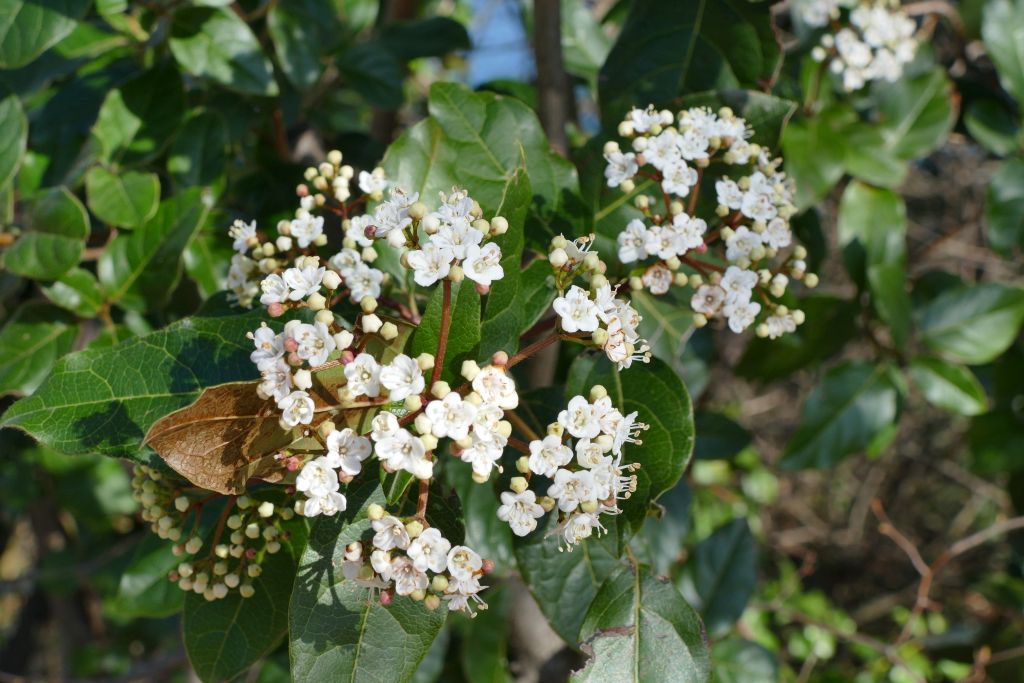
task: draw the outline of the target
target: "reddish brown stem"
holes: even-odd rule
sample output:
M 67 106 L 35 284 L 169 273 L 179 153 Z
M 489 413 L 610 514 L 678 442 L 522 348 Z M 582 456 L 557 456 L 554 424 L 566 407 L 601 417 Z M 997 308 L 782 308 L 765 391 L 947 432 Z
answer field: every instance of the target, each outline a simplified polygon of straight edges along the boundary
M 224 527 L 232 509 L 234 507 L 237 496 L 232 495 L 228 497 L 225 507 L 220 516 L 211 542 L 210 553 L 213 554 L 217 545 L 218 545 L 224 529 Z
M 697 182 L 691 189 L 690 199 L 688 203 L 687 212 L 690 216 L 694 215 L 697 200 L 704 172 L 704 168 L 697 168 Z
M 442 372 L 449 332 L 451 313 L 451 280 L 445 279 L 443 283 L 443 295 L 440 330 L 438 347 L 431 379 L 431 384 L 438 381 Z

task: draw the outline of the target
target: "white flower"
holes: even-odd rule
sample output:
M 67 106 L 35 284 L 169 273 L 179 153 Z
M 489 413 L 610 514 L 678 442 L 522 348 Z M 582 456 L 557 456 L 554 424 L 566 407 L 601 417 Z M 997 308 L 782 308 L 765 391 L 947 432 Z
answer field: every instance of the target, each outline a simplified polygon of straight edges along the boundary
M 575 396 L 569 402 L 567 408 L 559 413 L 558 422 L 573 436 L 577 438 L 595 438 L 600 432 L 600 423 L 596 417 L 593 405 L 584 396 Z
M 460 217 L 449 223 L 443 223 L 436 234 L 431 237 L 431 241 L 439 247 L 448 249 L 457 259 L 463 259 L 467 257 L 469 248 L 479 245 L 483 239 L 483 233 L 472 226 L 467 218 Z
M 424 412 L 431 422 L 431 430 L 433 435 L 438 438 L 448 437 L 454 440 L 458 440 L 466 437 L 476 415 L 476 406 L 468 401 L 464 401 L 458 392 L 452 391 L 443 400 L 435 400 L 428 403 Z
M 256 222 L 253 221 L 247 224 L 240 220 L 236 220 L 229 229 L 229 236 L 234 240 L 232 246 L 235 251 L 244 254 L 257 239 L 256 228 Z
M 654 110 L 653 106 L 649 106 L 643 110 L 636 108 L 631 109 L 627 115 L 625 120 L 632 124 L 633 130 L 637 133 L 646 133 L 652 126 L 661 124 L 661 116 L 659 112 Z
M 613 437 L 612 452 L 616 455 L 621 455 L 621 450 L 625 443 L 641 444 L 637 437 L 640 431 L 648 428 L 648 425 L 636 421 L 639 412 L 635 411 L 624 416 L 618 414 L 619 419 L 615 425 L 613 433 Z
M 430 286 L 449 275 L 451 262 L 455 258 L 451 248 L 441 246 L 431 241 L 423 245 L 422 249 L 411 251 L 407 254 L 407 260 L 409 267 L 413 269 L 415 282 L 423 287 Z
M 376 532 L 372 540 L 373 546 L 377 549 L 387 551 L 397 548 L 404 550 L 409 547 L 410 539 L 404 524 L 394 516 L 388 515 L 372 521 L 372 528 Z
M 613 288 L 608 283 L 598 288 L 594 295 L 594 301 L 598 312 L 598 316 L 602 321 L 607 323 L 617 310 L 616 296 L 618 287 Z
M 678 245 L 680 248 L 676 255 L 682 256 L 687 251 L 701 247 L 704 242 L 704 238 L 707 228 L 706 222 L 702 219 L 688 216 L 687 214 L 677 214 L 673 219 L 673 225 L 679 236 L 679 241 Z
M 530 455 L 528 461 L 529 468 L 533 473 L 545 476 L 552 477 L 558 469 L 571 461 L 573 455 L 568 446 L 564 445 L 559 437 L 553 435 L 549 435 L 540 440 L 534 440 L 529 445 Z
M 308 265 L 300 269 L 293 267 L 284 271 L 283 279 L 290 289 L 288 298 L 293 301 L 298 301 L 318 292 L 326 269 L 312 265 Z
M 764 243 L 773 248 L 780 249 L 787 247 L 792 243 L 792 233 L 788 223 L 780 217 L 776 217 L 767 223 L 766 229 L 762 236 Z
M 375 231 L 375 236 L 384 237 L 394 230 L 402 230 L 411 224 L 412 220 L 409 216 L 409 209 L 418 199 L 418 192 L 408 196 L 399 188 L 392 188 L 390 198 L 377 206 L 374 217 Z
M 561 325 L 564 332 L 573 333 L 579 331 L 593 332 L 599 326 L 597 306 L 590 299 L 587 291 L 578 286 L 573 285 L 568 293 L 563 297 L 556 298 L 552 305 L 553 310 L 561 316 Z
M 314 415 L 315 405 L 308 393 L 304 391 L 293 391 L 277 402 L 277 406 L 282 412 L 282 421 L 289 427 L 295 427 L 301 424 L 310 424 Z
M 304 501 L 302 507 L 302 515 L 308 517 L 313 517 L 319 515 L 331 516 L 345 510 L 347 506 L 347 501 L 344 495 L 335 491 L 322 496 L 313 496 Z
M 497 515 L 500 520 L 508 523 L 516 536 L 526 536 L 537 528 L 537 519 L 544 515 L 544 510 L 536 501 L 535 493 L 529 489 L 520 493 L 502 492 L 500 496 L 501 504 L 497 511 Z
M 264 324 L 253 333 L 253 339 L 256 350 L 251 353 L 250 358 L 260 371 L 266 366 L 273 367 L 284 355 L 283 338 Z
M 749 192 L 744 195 L 743 202 L 741 208 L 743 214 L 755 220 L 765 221 L 766 222 L 776 217 L 778 212 L 772 195 L 767 193 L 759 193 Z
M 422 373 L 416 361 L 405 354 L 400 354 L 380 370 L 380 382 L 388 391 L 390 401 L 401 401 L 412 395 L 417 395 L 423 392 L 425 383 Z
M 428 528 L 412 541 L 407 551 L 408 556 L 412 559 L 414 567 L 418 570 L 424 572 L 428 570 L 437 573 L 443 572 L 447 565 L 447 556 L 452 544 L 435 528 Z
M 740 209 L 744 196 L 743 192 L 736 183 L 730 179 L 726 178 L 716 182 L 715 185 L 718 203 L 734 210 Z
M 259 368 L 263 379 L 257 389 L 259 395 L 266 397 L 273 397 L 277 403 L 285 398 L 290 392 L 292 387 L 292 376 L 291 367 L 282 359 L 278 359 L 274 363 L 265 365 Z
M 384 463 L 386 468 L 392 471 L 404 470 L 421 479 L 426 479 L 431 476 L 433 468 L 433 461 L 426 459 L 426 450 L 421 440 L 405 429 L 399 428 L 391 435 L 376 442 L 375 450 L 377 455 Z
M 452 577 L 459 580 L 470 580 L 481 570 L 482 564 L 482 559 L 476 552 L 465 546 L 459 545 L 451 548 L 447 555 L 446 562 L 448 570 Z
M 339 480 L 337 474 L 326 457 L 319 457 L 305 463 L 302 469 L 296 478 L 296 490 L 303 493 L 309 497 L 322 497 L 339 490 Z
M 388 411 L 382 411 L 375 416 L 371 421 L 371 432 L 370 437 L 374 442 L 378 442 L 386 438 L 393 436 L 399 431 L 400 427 L 397 417 L 392 413 Z
M 494 404 L 505 410 L 515 409 L 519 403 L 514 380 L 502 367 L 488 365 L 481 369 L 474 378 L 472 382 L 473 390 L 480 395 L 484 402 Z
M 361 353 L 343 368 L 347 382 L 346 387 L 353 396 L 359 396 L 363 395 L 373 398 L 378 396 L 380 392 L 380 368 L 376 360 L 370 355 L 366 353 Z
M 605 175 L 608 186 L 613 188 L 619 186 L 624 182 L 633 178 L 638 171 L 638 167 L 635 154 L 631 153 L 623 153 L 620 151 L 615 151 L 610 154 L 606 154 L 605 158 L 608 163 L 605 170 Z
M 362 463 L 371 453 L 371 445 L 368 439 L 357 434 L 350 428 L 332 431 L 326 438 L 327 453 L 326 458 L 331 467 L 340 468 L 346 474 L 352 476 L 360 474 Z
M 364 214 L 350 219 L 348 226 L 345 230 L 345 238 L 351 241 L 361 247 L 369 247 L 373 245 L 374 240 L 366 235 L 366 229 L 372 225 L 372 217 Z
M 356 303 L 367 297 L 377 299 L 381 293 L 381 284 L 385 273 L 364 263 L 360 263 L 349 271 L 345 278 L 345 283 L 349 288 L 350 292 L 349 299 Z
M 488 286 L 495 280 L 499 280 L 505 275 L 500 262 L 502 257 L 500 249 L 496 243 L 491 242 L 481 247 L 474 245 L 467 247 L 463 266 L 466 277 L 483 286 Z
M 363 263 L 360 253 L 356 250 L 352 248 L 343 248 L 340 252 L 330 257 L 329 263 L 343 278 L 347 279 L 354 269 Z
M 471 465 L 473 472 L 479 476 L 488 477 L 503 453 L 504 446 L 507 441 L 504 437 L 493 433 L 488 435 L 496 438 L 482 438 L 477 427 L 471 432 L 472 442 L 469 448 L 460 449 L 459 457 L 462 461 Z
M 563 538 L 570 547 L 579 543 L 592 535 L 595 528 L 603 530 L 603 527 L 598 520 L 597 515 L 588 513 L 577 513 L 568 519 L 564 524 L 562 531 Z
M 578 439 L 575 446 L 576 461 L 580 466 L 589 469 L 599 464 L 608 456 L 604 456 L 605 450 L 599 442 L 589 439 Z
M 668 259 L 678 254 L 685 253 L 686 250 L 681 235 L 671 226 L 657 226 L 648 230 L 645 249 L 648 254 L 657 256 L 662 259 Z
M 387 182 L 383 168 L 377 167 L 372 172 L 361 171 L 358 177 L 358 185 L 360 190 L 364 193 L 376 199 L 383 196 L 383 192 L 386 188 Z
M 647 239 L 648 231 L 643 221 L 639 219 L 632 219 L 617 238 L 619 260 L 623 263 L 629 263 L 646 257 L 645 243 Z
M 691 299 L 690 304 L 694 311 L 706 315 L 714 315 L 720 310 L 726 299 L 726 291 L 717 285 L 706 284 L 699 287 Z
M 691 188 L 697 183 L 698 175 L 696 169 L 689 167 L 681 159 L 677 162 L 669 164 L 664 167 L 663 172 L 662 188 L 666 193 L 680 197 L 684 197 L 688 195 Z
M 304 249 L 312 245 L 319 236 L 323 234 L 323 229 L 324 219 L 320 216 L 315 217 L 303 210 L 297 218 L 291 221 L 290 226 L 290 234 L 296 241 L 299 247 Z
M 727 304 L 724 309 L 724 313 L 728 318 L 728 324 L 731 330 L 736 333 L 740 333 L 752 323 L 761 309 L 761 305 L 755 302 L 743 301 L 732 304 Z
M 726 293 L 726 304 L 742 303 L 750 300 L 753 289 L 757 284 L 759 279 L 757 273 L 734 266 L 730 266 L 726 271 L 720 282 L 720 286 Z
M 548 489 L 547 495 L 557 500 L 559 509 L 564 512 L 572 512 L 583 503 L 596 500 L 596 496 L 593 475 L 589 470 L 582 470 L 575 472 L 565 469 L 558 469 L 554 476 L 554 482 Z
M 797 326 L 794 319 L 791 315 L 781 316 L 774 315 L 769 317 L 764 321 L 768 331 L 768 338 L 775 339 L 787 333 L 794 332 Z
M 372 551 L 370 557 L 370 563 L 373 571 L 385 581 L 390 581 L 392 578 L 392 559 L 389 551 L 378 549 Z
M 300 324 L 293 329 L 292 336 L 298 345 L 295 354 L 300 358 L 308 361 L 310 366 L 315 367 L 322 365 L 327 362 L 330 353 L 336 348 L 336 344 L 327 327 L 323 323 L 317 322 L 313 324 Z
M 676 130 L 669 128 L 661 132 L 658 136 L 651 138 L 647 147 L 644 152 L 645 161 L 661 171 L 674 164 L 682 163 L 682 157 L 679 145 L 679 135 Z
M 708 158 L 708 149 L 710 141 L 700 130 L 694 129 L 688 129 L 682 135 L 678 144 L 682 157 L 687 160 L 694 161 Z
M 470 605 L 471 599 L 482 609 L 486 607 L 486 603 L 479 597 L 478 593 L 483 588 L 475 576 L 468 579 L 452 579 L 446 589 L 444 599 L 449 601 L 449 609 L 467 612 L 472 619 L 475 615 Z
M 744 226 L 740 226 L 726 241 L 726 258 L 730 261 L 736 261 L 742 259 L 748 259 L 752 251 L 757 247 L 762 245 L 762 241 L 760 235 L 750 230 Z
M 647 268 L 642 277 L 642 281 L 652 294 L 659 295 L 667 293 L 673 282 L 673 277 L 672 273 L 667 267 L 660 263 L 656 263 Z
M 392 578 L 395 583 L 395 592 L 399 595 L 409 595 L 417 590 L 425 590 L 430 583 L 425 573 L 417 569 L 410 557 L 397 557 L 392 561 L 391 568 Z
M 266 305 L 277 303 L 282 303 L 288 300 L 289 290 L 288 286 L 280 275 L 274 274 L 270 274 L 260 282 L 260 287 L 263 293 L 260 298 L 261 304 Z

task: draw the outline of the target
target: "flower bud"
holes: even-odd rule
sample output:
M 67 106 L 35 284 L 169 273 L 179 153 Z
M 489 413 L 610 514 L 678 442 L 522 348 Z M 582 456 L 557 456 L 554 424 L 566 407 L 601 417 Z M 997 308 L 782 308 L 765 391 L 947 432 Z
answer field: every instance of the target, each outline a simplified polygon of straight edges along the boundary
M 511 479 L 510 486 L 511 490 L 516 493 L 521 493 L 527 490 L 528 486 L 528 481 L 523 477 L 514 477 Z
M 333 336 L 336 346 L 340 350 L 344 350 L 350 347 L 354 340 L 352 333 L 346 330 L 343 330 Z
M 488 482 L 490 478 L 488 474 L 482 474 L 478 472 L 473 472 L 471 477 L 474 482 L 478 484 L 484 484 Z
M 432 429 L 432 422 L 428 416 L 424 413 L 417 415 L 413 424 L 418 433 L 423 434 L 431 433 Z
M 371 245 L 362 249 L 361 253 L 361 257 L 364 262 L 369 263 L 373 263 L 377 259 L 378 255 L 376 251 Z
M 386 240 L 389 245 L 395 248 L 399 248 L 405 245 L 406 241 L 405 235 L 399 230 L 391 230 L 387 235 Z
M 562 425 L 558 422 L 554 422 L 547 425 L 546 433 L 549 435 L 561 437 L 563 433 L 564 429 Z
M 554 268 L 562 268 L 568 261 L 568 256 L 564 249 L 560 248 L 554 248 L 549 254 L 549 261 Z
M 501 235 L 506 233 L 509 227 L 507 219 L 501 216 L 495 216 L 490 222 L 490 232 L 494 235 Z
M 380 505 L 375 503 L 368 506 L 367 511 L 367 515 L 370 520 L 375 521 L 380 519 L 384 516 L 385 512 L 384 508 Z
M 819 279 L 817 275 L 813 273 L 809 273 L 805 275 L 803 280 L 804 284 L 809 288 L 815 288 L 819 283 Z
M 329 290 L 335 290 L 341 285 L 341 277 L 337 272 L 330 270 L 325 272 L 321 283 Z
M 453 282 L 461 282 L 464 278 L 464 272 L 463 268 L 459 265 L 451 266 L 447 279 Z
M 609 334 L 605 328 L 598 328 L 591 334 L 592 340 L 598 347 L 604 347 L 607 343 L 609 338 Z
M 262 567 L 257 564 L 253 564 L 248 566 L 247 571 L 248 575 L 252 578 L 258 578 L 262 573 Z
M 247 583 L 243 584 L 239 587 L 239 593 L 242 598 L 251 598 L 255 593 L 255 589 L 251 584 Z
M 422 409 L 423 403 L 421 396 L 417 394 L 408 396 L 404 401 L 404 406 L 407 411 L 412 412 Z
M 268 518 L 273 515 L 275 508 L 274 504 L 268 501 L 263 501 L 257 509 L 259 516 L 263 518 Z
M 236 573 L 230 573 L 225 575 L 223 579 L 224 583 L 228 588 L 233 589 L 239 586 L 240 580 L 240 576 Z
M 380 335 L 385 341 L 390 341 L 398 337 L 398 328 L 393 322 L 385 322 L 380 329 Z
M 424 218 L 421 224 L 427 234 L 430 235 L 436 234 L 440 227 L 440 220 L 436 215 L 430 214 Z
M 422 202 L 418 201 L 408 208 L 408 216 L 414 220 L 422 220 L 427 214 L 429 210 L 427 206 Z
M 202 547 L 203 542 L 201 538 L 197 537 L 192 537 L 187 541 L 185 545 L 185 549 L 188 554 L 196 554 Z
M 515 465 L 517 471 L 523 474 L 530 472 L 529 462 L 529 458 L 524 455 L 517 459 Z
M 629 286 L 632 290 L 636 291 L 640 291 L 644 289 L 644 285 L 641 277 L 637 276 L 633 276 L 629 278 Z
M 545 512 L 551 512 L 554 508 L 556 503 L 551 497 L 547 496 L 543 496 L 536 500 L 537 502 L 542 508 Z
M 436 595 L 432 594 L 426 596 L 424 600 L 424 607 L 430 611 L 434 611 L 439 608 L 441 603 L 441 599 Z
M 412 539 L 416 538 L 422 534 L 424 530 L 424 527 L 422 523 L 416 520 L 413 520 L 405 524 L 405 529 L 410 538 Z
M 317 291 L 307 298 L 307 304 L 312 311 L 320 311 L 325 309 L 327 302 L 325 297 Z
M 300 369 L 294 373 L 293 379 L 293 383 L 296 388 L 300 390 L 308 390 L 312 385 L 312 377 L 311 372 L 307 369 Z
M 442 380 L 436 382 L 431 385 L 430 390 L 431 395 L 438 399 L 442 399 L 450 393 L 451 389 L 448 383 Z
M 425 450 L 430 451 L 434 450 L 437 446 L 439 440 L 431 434 L 422 434 L 419 438 L 423 445 Z
M 410 598 L 415 601 L 423 601 L 426 596 L 426 592 L 422 589 L 417 589 L 412 592 L 409 595 Z
M 184 512 L 188 510 L 190 503 L 188 497 L 184 496 L 179 496 L 174 500 L 175 509 L 179 512 Z
M 364 331 L 369 334 L 377 333 L 381 328 L 383 324 L 382 320 L 375 314 L 370 314 L 362 316 L 361 326 Z

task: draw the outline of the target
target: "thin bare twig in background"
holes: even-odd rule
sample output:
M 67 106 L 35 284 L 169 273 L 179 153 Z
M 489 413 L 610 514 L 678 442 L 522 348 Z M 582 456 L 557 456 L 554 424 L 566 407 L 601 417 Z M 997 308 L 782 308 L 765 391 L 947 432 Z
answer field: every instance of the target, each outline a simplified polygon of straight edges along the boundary
M 541 122 L 553 149 L 563 156 L 568 155 L 568 140 L 566 130 L 570 109 L 569 97 L 571 93 L 569 79 L 564 67 L 561 42 L 561 0 L 534 0 L 534 49 L 536 61 L 539 111 Z

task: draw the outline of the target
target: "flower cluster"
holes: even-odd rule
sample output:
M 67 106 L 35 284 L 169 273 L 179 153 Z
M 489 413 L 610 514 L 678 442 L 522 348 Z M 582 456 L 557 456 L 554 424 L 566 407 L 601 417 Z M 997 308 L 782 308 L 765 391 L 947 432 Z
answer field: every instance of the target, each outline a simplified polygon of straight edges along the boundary
M 913 60 L 917 47 L 915 22 L 903 12 L 897 0 L 805 0 L 796 5 L 796 10 L 805 23 L 813 27 L 822 27 L 831 23 L 834 30 L 823 35 L 819 44 L 812 52 L 812 57 L 819 62 L 829 62 L 829 69 L 841 78 L 843 90 L 849 91 L 858 90 L 871 81 L 895 81 L 900 78 L 906 65 Z M 850 8 L 848 26 L 842 26 L 839 22 L 842 8 Z
M 488 607 L 478 595 L 484 587 L 480 583 L 480 578 L 491 569 L 491 564 L 483 560 L 478 553 L 465 545 L 454 545 L 435 527 L 426 528 L 417 518 L 405 522 L 387 513 L 381 505 L 373 504 L 367 509 L 373 532 L 368 555 L 362 542 L 356 541 L 347 545 L 342 570 L 346 578 L 362 586 L 381 591 L 382 603 L 389 604 L 392 593 L 419 601 L 432 610 L 440 606 L 442 600 L 448 601 L 450 608 L 468 612 L 473 617 L 473 602 L 479 610 Z
M 185 482 L 173 477 L 167 477 L 151 467 L 139 465 L 134 468 L 132 481 L 133 495 L 142 507 L 142 519 L 150 524 L 159 537 L 169 539 L 175 543 L 172 549 L 176 556 L 191 556 L 183 560 L 168 575 L 182 590 L 195 592 L 209 601 L 225 598 L 235 588 L 244 599 L 255 594 L 253 580 L 261 575 L 264 557 L 279 552 L 288 535 L 281 525 L 295 515 L 289 507 L 277 506 L 268 500 L 260 501 L 243 495 L 227 503 L 211 542 L 209 553 L 199 556 L 205 543 L 199 533 L 199 523 L 204 501 L 188 495 Z M 190 532 L 183 531 L 190 516 L 192 520 Z M 223 533 L 229 533 L 224 543 Z
M 430 286 L 446 278 L 457 281 L 465 277 L 473 281 L 482 293 L 486 293 L 492 283 L 504 276 L 501 250 L 497 243 L 487 240 L 508 230 L 508 221 L 499 216 L 490 221 L 483 219 L 480 207 L 464 190 L 454 188 L 450 195 L 440 194 L 441 204 L 437 211 L 426 213 L 426 206 L 418 201 L 418 194 L 407 195 L 399 189 L 392 190 L 391 198 L 377 206 L 374 233 L 378 237 L 386 237 L 389 243 L 396 247 L 407 246 L 414 247 L 403 255 L 403 263 L 413 271 L 415 282 L 421 286 Z M 426 238 L 420 241 L 417 227 L 421 228 Z
M 605 146 L 608 186 L 634 191 L 637 177 L 658 182 L 665 207 L 659 208 L 657 199 L 641 194 L 634 200 L 643 217 L 630 220 L 617 237 L 619 262 L 633 266 L 628 280 L 631 289 L 645 289 L 655 295 L 666 294 L 672 286 L 691 287 L 695 324 L 701 326 L 714 317 L 724 318 L 732 331 L 740 333 L 765 314 L 755 329 L 760 336 L 773 336 L 792 331 L 803 319 L 799 311 L 791 312 L 770 299 L 783 297 L 791 279 L 803 280 L 808 286 L 816 286 L 817 277 L 806 272 L 806 250 L 795 244 L 789 220 L 795 213 L 792 182 L 781 169 L 782 160 L 748 138 L 753 134 L 746 121 L 725 107 L 714 113 L 706 108 L 692 108 L 675 114 L 650 108 L 631 110 L 618 128 L 621 136 L 631 139 L 632 152 L 625 153 L 613 140 Z M 715 170 L 716 215 L 708 221 L 694 214 L 704 173 Z M 715 260 L 704 260 L 711 250 L 720 252 Z
M 539 475 L 551 480 L 545 496 L 538 498 L 525 477 L 512 478 L 511 491 L 502 493 L 498 517 L 509 524 L 515 535 L 524 536 L 536 529 L 539 517 L 557 508 L 560 522 L 551 533 L 557 534 L 569 550 L 594 533 L 604 531 L 598 515 L 619 513 L 618 501 L 629 497 L 636 489 L 636 477 L 633 473 L 640 464 L 622 464 L 623 448 L 626 443 L 640 444 L 639 433 L 648 426 L 636 421 L 636 411 L 625 416 L 613 406 L 605 388 L 599 385 L 592 388 L 589 399 L 582 396 L 573 397 L 542 439 L 533 440 L 529 445 L 530 455 L 520 459 L 516 467 L 529 477 Z

